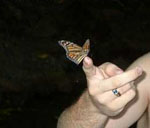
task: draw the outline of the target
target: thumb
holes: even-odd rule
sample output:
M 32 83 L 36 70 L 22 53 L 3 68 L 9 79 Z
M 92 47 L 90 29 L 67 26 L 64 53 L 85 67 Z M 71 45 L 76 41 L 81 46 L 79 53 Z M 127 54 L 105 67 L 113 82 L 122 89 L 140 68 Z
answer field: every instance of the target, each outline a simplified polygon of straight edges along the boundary
M 89 57 L 85 57 L 83 61 L 83 68 L 82 66 L 84 73 L 85 71 L 85 75 L 88 77 L 90 77 L 96 74 L 96 68 L 93 64 L 93 62 L 91 58 Z

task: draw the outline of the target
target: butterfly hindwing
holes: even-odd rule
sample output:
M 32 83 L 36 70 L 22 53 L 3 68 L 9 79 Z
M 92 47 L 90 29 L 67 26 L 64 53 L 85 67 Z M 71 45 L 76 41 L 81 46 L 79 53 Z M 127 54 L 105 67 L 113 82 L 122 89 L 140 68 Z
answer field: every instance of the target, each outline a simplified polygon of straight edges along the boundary
M 76 59 L 76 63 L 78 64 L 88 55 L 82 52 Z
M 68 53 L 66 54 L 68 59 L 72 61 L 77 64 L 78 64 L 82 61 L 85 56 L 88 56 L 82 52 L 75 52 L 77 53 L 70 52 L 72 53 Z

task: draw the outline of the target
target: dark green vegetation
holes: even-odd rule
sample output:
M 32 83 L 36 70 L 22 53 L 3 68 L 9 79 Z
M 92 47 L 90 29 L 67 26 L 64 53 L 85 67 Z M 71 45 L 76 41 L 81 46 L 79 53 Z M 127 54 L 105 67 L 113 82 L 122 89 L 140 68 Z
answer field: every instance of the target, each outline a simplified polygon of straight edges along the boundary
M 115 63 L 124 69 L 134 60 L 138 57 L 149 51 L 150 45 L 150 2 L 147 0 L 109 0 L 111 1 L 103 0 L 34 0 L 2 0 L 0 3 L 0 128 L 7 128 L 55 128 L 58 116 L 66 106 L 68 106 L 77 99 L 86 86 L 86 82 L 84 74 L 82 71 L 82 64 L 77 66 L 66 58 L 64 49 L 58 45 L 57 41 L 64 39 L 72 41 L 80 45 L 82 45 L 88 37 L 91 41 L 91 50 L 89 55 L 97 66 L 107 61 Z

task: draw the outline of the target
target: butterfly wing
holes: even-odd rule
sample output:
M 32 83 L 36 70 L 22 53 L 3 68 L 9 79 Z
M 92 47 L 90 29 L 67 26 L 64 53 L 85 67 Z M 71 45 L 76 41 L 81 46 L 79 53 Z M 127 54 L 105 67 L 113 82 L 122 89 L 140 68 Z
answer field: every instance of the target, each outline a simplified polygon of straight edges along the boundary
M 78 59 L 81 53 L 82 52 L 68 52 L 70 53 L 66 54 L 67 58 L 77 64 L 79 64 Z
M 78 45 L 72 42 L 63 40 L 58 42 L 60 43 L 59 44 L 66 50 L 66 54 L 67 58 L 77 64 L 78 64 L 82 61 L 85 56 L 87 56 L 87 55 L 89 51 L 89 44 L 88 46 L 89 42 L 90 41 L 86 41 L 83 47 L 81 47 Z
M 82 47 L 81 47 L 78 45 L 72 42 L 64 40 L 62 40 L 58 42 L 66 51 L 66 53 L 71 52 L 81 52 L 82 51 Z
M 75 56 L 75 57 L 72 61 L 78 65 L 79 63 L 80 65 L 80 62 L 88 55 L 82 52 L 80 54 Z
M 84 51 L 87 55 L 89 53 L 90 49 L 90 41 L 91 40 L 87 39 L 82 48 L 83 49 L 83 53 Z
M 82 48 L 82 52 L 79 53 L 75 58 L 75 63 L 78 64 L 87 56 L 90 50 L 90 41 L 91 40 L 87 39 Z
M 73 61 L 77 64 L 79 64 L 88 54 L 90 50 L 90 40 L 89 39 L 87 40 L 86 41 L 83 46 L 82 49 L 82 51 L 75 55 L 75 56 L 72 61 Z

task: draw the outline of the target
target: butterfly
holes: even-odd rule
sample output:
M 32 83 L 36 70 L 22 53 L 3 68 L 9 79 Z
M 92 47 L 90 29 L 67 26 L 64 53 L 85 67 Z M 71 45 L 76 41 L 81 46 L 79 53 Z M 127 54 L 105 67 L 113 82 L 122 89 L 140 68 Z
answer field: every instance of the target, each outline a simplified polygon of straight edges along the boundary
M 79 63 L 80 65 L 80 63 L 88 54 L 90 50 L 90 41 L 88 38 L 82 47 L 72 42 L 64 40 L 58 41 L 59 44 L 65 49 L 67 58 L 73 62 L 78 65 Z

